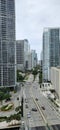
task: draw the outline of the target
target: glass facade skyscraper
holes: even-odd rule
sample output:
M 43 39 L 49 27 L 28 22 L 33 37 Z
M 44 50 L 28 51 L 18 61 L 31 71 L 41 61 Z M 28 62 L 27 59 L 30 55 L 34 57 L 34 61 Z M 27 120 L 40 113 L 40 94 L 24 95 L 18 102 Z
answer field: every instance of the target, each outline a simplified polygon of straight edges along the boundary
M 15 86 L 16 77 L 15 60 L 15 0 L 0 0 L 0 86 Z
M 58 28 L 46 28 L 45 30 L 44 28 L 43 39 L 43 80 L 46 81 L 50 81 L 50 68 L 53 67 L 60 66 L 60 29 Z
M 32 64 L 31 62 L 32 66 L 31 64 L 32 68 L 32 69 L 37 66 L 37 54 L 35 50 L 31 50 L 31 60 Z
M 27 68 L 28 64 L 28 54 L 30 50 L 30 46 L 28 40 L 26 39 L 22 39 L 24 40 L 17 40 L 16 43 L 16 57 L 17 67 L 18 71 L 20 69 L 21 70 L 25 70 Z

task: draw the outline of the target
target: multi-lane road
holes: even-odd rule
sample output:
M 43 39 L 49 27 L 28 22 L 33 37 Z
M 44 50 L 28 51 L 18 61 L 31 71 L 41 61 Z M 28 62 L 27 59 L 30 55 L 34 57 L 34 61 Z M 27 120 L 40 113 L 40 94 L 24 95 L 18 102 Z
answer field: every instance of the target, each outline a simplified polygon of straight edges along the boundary
M 28 129 L 33 130 L 60 130 L 60 124 L 59 126 L 60 122 L 60 116 L 59 114 L 51 104 L 47 98 L 45 97 L 44 96 L 41 90 L 40 89 L 38 82 L 38 75 L 35 81 L 33 83 L 33 79 L 32 74 L 29 79 L 25 84 L 23 93 L 24 99 L 24 108 L 23 106 L 24 110 L 24 119 L 25 129 L 28 130 Z M 36 109 L 36 111 L 32 110 L 35 109 Z

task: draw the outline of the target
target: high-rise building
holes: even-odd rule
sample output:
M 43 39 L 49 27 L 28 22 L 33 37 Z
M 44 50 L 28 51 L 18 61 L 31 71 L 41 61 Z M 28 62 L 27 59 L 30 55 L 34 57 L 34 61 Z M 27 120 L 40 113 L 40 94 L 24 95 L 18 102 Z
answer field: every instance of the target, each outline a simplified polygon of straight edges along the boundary
M 16 76 L 15 61 L 16 63 L 15 58 L 15 0 L 0 0 L 0 86 L 13 86 L 11 87 L 15 86 L 16 82 Z
M 43 34 L 43 80 L 46 81 L 50 81 L 50 68 L 54 66 L 55 67 L 60 65 L 60 29 L 58 28 L 45 28 Z
M 32 62 L 31 65 L 32 63 L 32 68 L 36 67 L 37 65 L 37 54 L 35 50 L 31 50 L 31 59 L 32 57 L 31 62 Z
M 41 51 L 40 58 L 40 64 L 39 62 L 40 66 L 41 71 L 42 69 L 43 62 L 42 64 L 43 60 L 43 51 Z
M 17 40 L 16 43 L 16 57 L 17 67 L 18 71 L 19 69 L 22 70 L 28 69 L 28 54 L 30 50 L 30 46 L 27 39 L 23 39 L 25 40 Z
M 31 70 L 32 68 L 32 59 L 31 50 L 28 55 L 28 70 Z

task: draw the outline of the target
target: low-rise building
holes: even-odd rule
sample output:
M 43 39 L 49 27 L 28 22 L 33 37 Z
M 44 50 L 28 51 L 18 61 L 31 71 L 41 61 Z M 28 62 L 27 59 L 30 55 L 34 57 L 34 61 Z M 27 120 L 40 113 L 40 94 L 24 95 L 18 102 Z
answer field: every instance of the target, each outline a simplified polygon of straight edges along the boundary
M 51 67 L 51 82 L 60 100 L 60 67 Z

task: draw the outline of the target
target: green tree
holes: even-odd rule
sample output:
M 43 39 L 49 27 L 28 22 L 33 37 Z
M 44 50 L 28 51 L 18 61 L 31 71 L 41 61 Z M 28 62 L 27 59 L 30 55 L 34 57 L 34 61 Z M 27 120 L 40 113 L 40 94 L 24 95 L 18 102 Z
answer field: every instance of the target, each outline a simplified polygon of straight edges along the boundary
M 23 81 L 25 77 L 26 76 L 22 76 L 22 73 L 21 75 L 19 70 L 17 70 L 17 82 L 21 82 L 19 81 L 23 82 Z
M 41 85 L 42 81 L 42 71 L 40 71 L 39 76 L 39 82 Z
M 12 94 L 7 93 L 4 95 L 4 99 L 10 99 L 11 95 Z
M 38 75 L 38 71 L 35 67 L 32 71 L 32 73 L 34 76 L 34 80 L 35 80 L 37 73 Z
M 2 106 L 2 102 L 4 99 L 4 93 L 2 92 L 0 92 L 0 101 Z
M 9 99 L 11 96 L 9 92 L 5 93 L 5 92 L 0 91 L 0 101 L 2 105 L 2 101 L 5 99 Z

